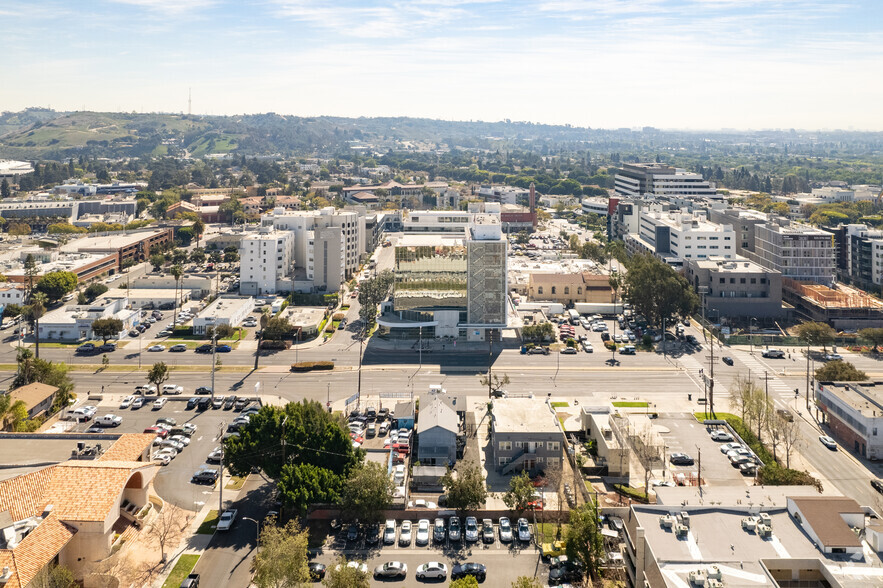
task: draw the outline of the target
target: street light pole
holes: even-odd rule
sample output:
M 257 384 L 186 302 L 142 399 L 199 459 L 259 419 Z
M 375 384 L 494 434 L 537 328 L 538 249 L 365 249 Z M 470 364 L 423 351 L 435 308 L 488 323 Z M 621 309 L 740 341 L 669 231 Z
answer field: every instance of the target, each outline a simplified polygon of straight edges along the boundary
M 256 527 L 256 543 L 255 552 L 257 556 L 259 550 L 260 532 L 260 522 L 255 519 L 248 517 L 243 516 L 242 519 L 244 520 L 248 520 L 255 523 Z

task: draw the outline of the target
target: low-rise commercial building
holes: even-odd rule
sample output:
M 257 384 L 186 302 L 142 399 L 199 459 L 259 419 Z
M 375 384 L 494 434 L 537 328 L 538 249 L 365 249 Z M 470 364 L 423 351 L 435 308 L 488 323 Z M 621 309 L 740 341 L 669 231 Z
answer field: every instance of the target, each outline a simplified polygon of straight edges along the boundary
M 875 460 L 883 458 L 883 382 L 869 381 L 865 382 L 816 382 L 816 398 L 818 406 L 823 412 L 833 436 L 847 449 L 870 459 Z
M 208 328 L 223 325 L 228 325 L 232 327 L 238 327 L 255 308 L 254 298 L 250 297 L 229 296 L 223 296 L 216 299 L 193 319 L 193 333 L 199 335 L 205 335 Z
M 153 309 L 168 308 L 187 303 L 191 298 L 191 291 L 185 288 L 178 289 L 172 288 L 156 288 L 152 289 L 146 288 L 111 288 L 99 298 L 119 298 L 124 297 L 128 299 L 128 304 L 133 308 L 139 309 L 146 308 Z
M 87 305 L 66 305 L 47 313 L 39 320 L 39 335 L 41 340 L 48 341 L 67 341 L 71 342 L 95 338 L 92 329 L 92 322 L 101 319 L 120 319 L 123 328 L 111 339 L 119 339 L 140 322 L 140 310 L 131 308 L 127 296 L 115 297 L 102 297 Z
M 164 228 L 100 237 L 88 237 L 71 241 L 60 249 L 65 252 L 94 253 L 116 254 L 118 267 L 124 267 L 131 263 L 139 263 L 149 259 L 151 248 L 173 242 L 173 228 Z
M 609 283 L 609 276 L 597 273 L 585 272 L 578 273 L 530 273 L 526 299 L 530 301 L 541 301 L 558 302 L 570 307 L 577 303 L 613 303 L 613 290 Z
M 111 253 L 59 253 L 54 251 L 45 253 L 35 257 L 38 273 L 34 279 L 37 280 L 44 275 L 56 271 L 64 271 L 74 273 L 77 277 L 79 284 L 104 275 L 112 275 L 117 273 L 119 269 L 118 256 Z M 30 279 L 26 275 L 22 260 L 18 262 L 6 262 L 2 264 L 2 272 L 12 283 L 25 284 Z
M 685 276 L 697 292 L 705 292 L 702 296 L 706 317 L 716 310 L 720 316 L 736 319 L 742 317 L 771 318 L 784 316 L 785 312 L 782 306 L 782 278 L 780 272 L 766 269 L 743 258 L 728 259 L 718 258 L 711 258 L 703 260 L 689 260 L 684 264 Z
M 524 470 L 532 474 L 550 467 L 560 466 L 565 439 L 556 414 L 545 399 L 533 398 L 505 398 L 494 400 L 491 412 L 491 454 L 493 467 L 503 475 Z

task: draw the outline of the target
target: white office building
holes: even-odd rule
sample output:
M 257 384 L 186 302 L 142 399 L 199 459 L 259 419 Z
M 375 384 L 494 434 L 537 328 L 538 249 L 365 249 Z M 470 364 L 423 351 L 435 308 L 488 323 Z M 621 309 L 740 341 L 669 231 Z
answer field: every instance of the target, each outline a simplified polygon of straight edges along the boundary
M 721 225 L 709 222 L 703 216 L 675 211 L 642 211 L 640 217 L 640 227 L 638 235 L 632 234 L 626 241 L 627 248 L 631 248 L 633 252 L 649 251 L 664 259 L 673 259 L 682 261 L 694 259 L 705 259 L 712 256 L 731 259 L 736 256 L 736 236 L 732 225 Z
M 205 335 L 208 328 L 223 325 L 228 325 L 232 327 L 238 327 L 255 308 L 254 298 L 236 296 L 222 297 L 216 299 L 193 319 L 193 333 L 197 335 Z
M 680 197 L 721 199 L 722 195 L 717 194 L 715 186 L 707 181 L 699 174 L 688 172 L 683 169 L 652 163 L 623 164 L 615 175 L 615 192 L 618 197 L 641 197 L 660 198 Z
M 277 231 L 270 227 L 262 227 L 258 233 L 245 235 L 242 240 L 240 251 L 240 292 L 249 295 L 258 295 L 275 294 L 278 290 L 291 291 L 282 282 L 291 275 L 293 268 L 295 233 L 291 231 Z

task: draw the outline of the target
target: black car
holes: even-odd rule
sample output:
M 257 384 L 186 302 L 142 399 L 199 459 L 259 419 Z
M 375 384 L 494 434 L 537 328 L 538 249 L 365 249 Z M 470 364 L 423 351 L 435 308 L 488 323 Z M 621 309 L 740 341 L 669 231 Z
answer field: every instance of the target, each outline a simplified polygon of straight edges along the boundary
M 555 568 L 550 570 L 549 577 L 549 585 L 557 585 L 566 582 L 577 582 L 583 579 L 583 567 L 577 562 L 568 561 Z
M 325 577 L 326 571 L 326 567 L 324 564 L 316 562 L 311 562 L 308 564 L 310 579 L 315 582 L 321 581 Z
M 218 470 L 214 469 L 202 469 L 192 475 L 191 483 L 215 484 L 218 479 L 219 475 Z
M 355 541 L 359 538 L 360 534 L 360 530 L 359 525 L 354 523 L 349 526 L 347 533 L 347 541 Z
M 195 393 L 195 394 L 200 395 L 208 395 L 212 394 L 212 388 L 203 386 L 201 387 L 196 388 Z
M 193 397 L 191 397 L 187 402 L 186 408 L 188 409 L 192 409 L 196 407 L 199 401 L 199 398 Z
M 229 410 L 233 408 L 237 399 L 235 395 L 231 395 L 225 399 L 223 407 L 224 410 Z
M 617 516 L 609 516 L 607 519 L 607 524 L 609 529 L 617 532 L 622 534 L 623 528 L 623 522 L 621 518 Z
M 365 540 L 367 544 L 371 545 L 378 544 L 380 537 L 380 523 L 374 523 L 368 527 Z
M 197 404 L 197 410 L 202 411 L 208 410 L 211 405 L 211 399 L 207 397 L 202 397 L 204 398 L 200 398 Z
M 482 564 L 471 562 L 463 564 L 458 564 L 453 567 L 451 574 L 451 579 L 455 580 L 470 576 L 475 577 L 478 582 L 483 582 L 486 577 L 486 566 Z
M 876 479 L 872 479 L 870 482 L 871 486 L 878 492 L 883 493 L 883 482 L 881 482 L 881 480 Z
M 211 353 L 212 351 L 212 345 L 210 344 L 203 344 L 197 347 L 196 346 L 195 352 L 198 353 Z
M 105 432 L 104 428 L 101 427 L 97 425 L 92 425 L 84 432 L 89 433 L 96 433 L 100 434 Z
M 721 357 L 723 363 L 727 365 L 732 366 L 734 365 L 734 361 L 732 357 L 726 356 Z
M 694 463 L 693 458 L 686 454 L 682 453 L 673 453 L 670 457 L 670 463 L 677 465 L 693 465 Z

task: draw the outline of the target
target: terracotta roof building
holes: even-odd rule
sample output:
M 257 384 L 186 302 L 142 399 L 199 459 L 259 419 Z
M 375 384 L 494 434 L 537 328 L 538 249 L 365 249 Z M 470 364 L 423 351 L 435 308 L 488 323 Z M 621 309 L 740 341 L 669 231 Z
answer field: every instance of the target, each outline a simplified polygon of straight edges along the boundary
M 27 408 L 28 414 L 28 418 L 32 419 L 46 411 L 51 407 L 58 388 L 41 383 L 33 383 L 10 391 L 13 403 L 20 400 L 24 402 Z

